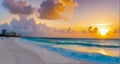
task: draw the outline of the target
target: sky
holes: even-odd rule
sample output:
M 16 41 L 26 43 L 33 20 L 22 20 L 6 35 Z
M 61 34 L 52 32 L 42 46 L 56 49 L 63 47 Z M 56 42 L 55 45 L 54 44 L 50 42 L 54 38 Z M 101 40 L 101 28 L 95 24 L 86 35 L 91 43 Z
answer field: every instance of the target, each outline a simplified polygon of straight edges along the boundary
M 71 36 L 77 37 L 82 37 L 80 36 L 89 37 L 94 37 L 94 38 L 98 37 L 98 34 L 96 37 L 96 33 L 95 35 L 89 31 L 89 29 L 93 30 L 94 33 L 94 29 L 97 28 L 98 32 L 107 31 L 108 29 L 108 32 L 115 31 L 115 34 L 107 37 L 118 37 L 117 34 L 118 36 L 119 27 L 118 29 L 119 23 L 119 0 L 0 0 L 0 23 L 1 25 L 5 25 L 6 23 L 10 26 L 14 18 L 17 21 L 27 21 L 27 19 L 24 19 L 26 18 L 33 19 L 33 22 L 37 25 L 41 24 L 40 25 L 39 27 L 41 27 L 41 25 L 44 25 L 49 27 L 49 29 L 51 28 L 55 30 L 59 30 L 57 31 L 61 33 L 58 35 L 59 34 L 54 31 L 53 32 L 55 35 L 56 33 L 55 37 L 62 37 L 60 36 L 66 35 L 63 37 L 73 37 Z M 59 31 L 63 31 L 63 32 L 67 31 L 68 30 L 68 32 L 66 33 L 62 33 Z M 53 35 L 49 35 L 50 33 L 46 33 L 49 34 L 46 36 L 52 36 L 54 37 Z M 85 33 L 86 35 L 86 33 L 90 35 L 89 36 L 83 35 Z M 22 16 L 25 17 L 25 18 L 19 18 Z M 73 33 L 68 33 L 70 32 L 69 31 L 71 32 Z M 38 31 L 38 35 L 39 33 L 39 31 Z M 41 30 L 39 29 L 38 29 L 37 30 Z M 102 28 L 101 26 L 102 24 Z M 104 30 L 103 28 L 104 26 Z M 82 32 L 83 34 L 81 34 Z M 29 22 L 29 19 L 28 21 Z M 75 35 L 72 35 L 73 34 Z M 79 36 L 78 35 L 79 33 Z

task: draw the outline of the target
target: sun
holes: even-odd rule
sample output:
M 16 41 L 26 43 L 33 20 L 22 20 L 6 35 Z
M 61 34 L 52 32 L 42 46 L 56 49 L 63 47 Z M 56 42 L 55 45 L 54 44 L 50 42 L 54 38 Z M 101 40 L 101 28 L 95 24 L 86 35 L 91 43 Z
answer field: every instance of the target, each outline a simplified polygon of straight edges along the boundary
M 100 35 L 105 36 L 109 31 L 109 29 L 101 28 L 97 29 L 99 30 Z
M 98 31 L 101 36 L 105 36 L 109 31 L 109 27 L 105 25 L 100 25 L 102 26 L 98 26 Z

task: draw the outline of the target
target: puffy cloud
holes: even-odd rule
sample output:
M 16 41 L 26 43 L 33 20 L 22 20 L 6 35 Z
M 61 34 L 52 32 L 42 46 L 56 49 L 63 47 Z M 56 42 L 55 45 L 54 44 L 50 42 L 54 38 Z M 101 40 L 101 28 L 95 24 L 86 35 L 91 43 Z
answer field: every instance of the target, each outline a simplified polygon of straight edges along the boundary
M 40 6 L 40 9 L 38 11 L 40 14 L 40 18 L 47 19 L 57 19 L 61 18 L 60 14 L 63 10 L 64 12 L 64 6 L 61 5 L 63 4 L 57 3 L 56 3 L 52 0 L 48 0 L 44 1 Z M 58 10 L 61 9 L 60 11 Z
M 65 35 L 66 34 L 71 34 L 75 32 L 70 28 L 62 30 L 47 26 L 48 25 L 44 24 L 39 23 L 41 24 L 36 24 L 34 19 L 33 18 L 29 19 L 28 19 L 26 15 L 20 15 L 20 19 L 18 20 L 14 18 L 15 19 L 12 19 L 10 24 L 9 25 L 6 23 L 2 25 L 0 25 L 0 31 L 3 29 L 5 29 L 9 32 L 13 31 L 14 32 L 20 33 L 25 36 L 31 36 L 46 37 L 50 37 L 54 36 L 54 37 L 58 35 L 58 33 L 60 37 L 62 33 L 63 34 Z
M 46 0 L 41 3 L 43 4 L 41 4 L 39 9 L 38 10 L 39 14 L 40 12 L 40 18 L 45 19 L 59 19 L 64 18 L 62 19 L 67 18 L 62 14 L 65 12 L 69 12 L 67 13 L 71 14 L 73 10 L 76 5 L 76 3 L 75 3 L 71 0 Z
M 23 0 L 15 1 L 17 0 L 4 0 L 3 2 L 3 6 L 7 8 L 7 10 L 8 8 L 10 12 L 14 14 L 23 14 L 27 15 L 33 13 L 34 9 L 34 8 L 25 1 Z
M 39 10 L 37 11 L 39 14 L 39 18 L 44 19 L 60 19 L 67 20 L 67 17 L 72 14 L 74 7 L 78 4 L 72 0 L 46 0 L 41 3 L 39 8 L 36 8 Z M 36 9 L 33 7 L 31 6 L 33 5 L 28 4 L 26 1 L 22 0 L 3 0 L 3 6 L 8 9 L 11 13 L 16 14 L 23 14 L 27 15 L 31 14 L 35 11 L 36 13 Z M 63 13 L 69 13 L 67 15 Z

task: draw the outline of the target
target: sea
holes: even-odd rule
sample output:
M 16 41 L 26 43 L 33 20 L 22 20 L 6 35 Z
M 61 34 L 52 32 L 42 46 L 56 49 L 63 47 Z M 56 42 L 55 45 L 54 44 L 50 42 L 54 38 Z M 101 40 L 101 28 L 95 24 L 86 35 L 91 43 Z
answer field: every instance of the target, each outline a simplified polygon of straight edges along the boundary
M 46 38 L 30 37 L 25 37 L 27 38 L 22 38 L 23 40 L 27 40 L 32 42 L 28 42 L 26 43 L 30 43 L 36 46 L 45 48 L 50 51 L 57 53 L 65 57 L 71 58 L 80 61 L 78 60 L 82 60 L 94 62 L 98 64 L 120 64 L 120 39 L 102 39 L 86 38 Z

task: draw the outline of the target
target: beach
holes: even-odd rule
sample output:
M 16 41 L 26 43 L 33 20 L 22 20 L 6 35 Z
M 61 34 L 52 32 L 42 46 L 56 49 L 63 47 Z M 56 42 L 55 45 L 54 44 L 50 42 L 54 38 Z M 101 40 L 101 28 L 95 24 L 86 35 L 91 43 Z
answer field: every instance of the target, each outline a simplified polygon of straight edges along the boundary
M 0 38 L 0 64 L 94 64 L 94 63 L 86 61 L 80 61 L 65 57 L 57 53 L 46 50 L 48 49 L 38 47 L 31 44 L 29 44 L 22 42 L 19 40 L 21 38 Z

